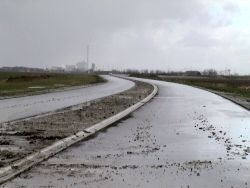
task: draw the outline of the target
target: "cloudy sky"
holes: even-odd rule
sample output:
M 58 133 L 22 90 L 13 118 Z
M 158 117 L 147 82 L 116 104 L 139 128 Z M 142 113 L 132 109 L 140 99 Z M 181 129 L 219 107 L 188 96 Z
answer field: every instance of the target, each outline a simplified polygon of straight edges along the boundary
M 115 68 L 177 70 L 181 70 L 214 68 L 220 70 L 228 68 L 241 74 L 250 74 L 250 0 L 244 0 L 117 0 L 0 0 L 0 66 L 17 66 L 46 67 L 73 64 L 86 57 L 86 45 L 90 43 L 90 61 L 96 63 L 99 68 Z

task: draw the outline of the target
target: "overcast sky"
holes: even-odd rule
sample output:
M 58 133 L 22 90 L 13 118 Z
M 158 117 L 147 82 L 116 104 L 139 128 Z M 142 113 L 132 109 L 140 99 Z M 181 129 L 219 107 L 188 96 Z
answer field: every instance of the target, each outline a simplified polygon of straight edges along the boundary
M 100 68 L 158 69 L 163 70 L 181 70 L 214 68 L 220 70 L 229 68 L 234 72 L 245 74 L 250 74 L 250 0 L 245 0 L 0 0 L 0 66 L 18 66 L 45 67 L 74 64 L 86 57 L 86 45 L 91 44 L 90 59 Z

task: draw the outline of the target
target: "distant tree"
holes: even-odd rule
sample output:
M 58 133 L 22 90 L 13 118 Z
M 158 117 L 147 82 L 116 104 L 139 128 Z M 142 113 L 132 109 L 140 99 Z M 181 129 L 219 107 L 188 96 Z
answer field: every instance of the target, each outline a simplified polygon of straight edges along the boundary
M 214 77 L 218 75 L 217 71 L 214 69 L 205 69 L 203 72 L 204 77 L 205 76 Z
M 150 70 L 150 74 L 155 74 L 154 70 Z
M 156 70 L 155 73 L 158 74 L 166 74 L 166 72 L 161 70 Z

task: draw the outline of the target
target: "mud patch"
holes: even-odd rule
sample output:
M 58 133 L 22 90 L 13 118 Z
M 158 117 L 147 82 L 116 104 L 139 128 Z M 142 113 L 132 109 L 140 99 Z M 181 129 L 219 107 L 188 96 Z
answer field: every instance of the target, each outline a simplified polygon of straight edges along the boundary
M 25 156 L 41 149 L 61 139 L 83 130 L 91 126 L 124 110 L 145 98 L 153 91 L 152 85 L 138 81 L 135 81 L 135 86 L 129 90 L 113 95 L 81 104 L 59 110 L 52 114 L 27 119 L 14 122 L 4 123 L 0 124 L 0 136 L 6 138 L 1 140 L 0 145 L 0 149 L 4 149 L 7 151 L 18 150 L 18 152 L 14 152 L 6 157 L 0 154 L 0 160 L 3 166 L 9 165 L 11 159 L 11 162 L 15 161 Z M 3 147 L 4 145 L 8 145 L 8 147 Z M 110 126 L 117 126 L 114 124 Z M 125 118 L 131 117 L 129 116 Z
M 233 143 L 233 141 L 232 137 L 229 137 L 226 131 L 221 130 L 216 127 L 210 123 L 209 122 L 207 118 L 203 115 L 199 115 L 197 113 L 194 119 L 196 122 L 194 126 L 197 130 L 202 131 L 208 133 L 208 138 L 213 139 L 217 142 L 218 142 L 224 145 L 225 147 L 226 152 L 227 160 L 232 160 L 236 157 L 239 157 L 243 159 L 247 159 L 247 157 L 250 153 L 250 147 L 248 144 L 250 141 L 250 140 L 243 139 L 242 135 L 239 135 L 239 140 L 241 137 L 241 143 Z M 220 160 L 222 159 L 221 157 Z

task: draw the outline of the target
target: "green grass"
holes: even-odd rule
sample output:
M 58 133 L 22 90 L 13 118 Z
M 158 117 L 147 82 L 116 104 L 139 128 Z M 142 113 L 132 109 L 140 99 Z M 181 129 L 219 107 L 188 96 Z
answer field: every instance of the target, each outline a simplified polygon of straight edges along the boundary
M 250 98 L 250 78 L 249 76 L 245 76 L 219 77 L 200 77 L 170 76 L 160 76 L 160 77 L 156 75 L 146 75 L 140 74 L 138 75 L 130 75 L 133 76 L 147 78 L 166 81 L 171 82 L 179 83 L 194 86 L 204 88 L 212 90 L 217 91 L 234 94 L 235 95 L 246 98 Z
M 104 82 L 104 81 L 101 77 L 97 75 L 81 74 L 63 74 L 41 73 L 18 73 L 0 72 L 0 96 L 13 96 L 27 94 L 31 94 L 39 91 L 43 91 L 46 92 L 47 90 L 54 89 L 76 86 L 91 84 L 102 82 Z

